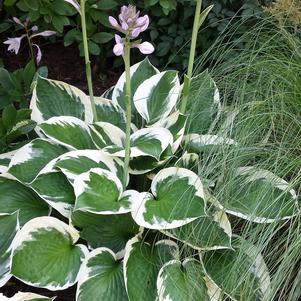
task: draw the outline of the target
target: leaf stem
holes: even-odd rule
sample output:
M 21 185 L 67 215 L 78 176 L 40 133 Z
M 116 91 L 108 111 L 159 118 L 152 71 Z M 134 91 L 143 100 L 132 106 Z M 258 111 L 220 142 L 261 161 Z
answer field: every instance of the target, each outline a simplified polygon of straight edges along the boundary
M 131 86 L 130 65 L 130 42 L 127 38 L 125 39 L 124 56 L 125 71 L 126 77 L 126 84 L 125 82 L 126 88 L 125 100 L 126 112 L 126 133 L 125 146 L 125 150 L 124 169 L 123 182 L 124 190 L 127 182 L 129 166 L 130 158 L 130 146 L 131 124 L 131 96 L 132 98 L 131 91 Z
M 95 104 L 94 99 L 93 86 L 92 81 L 91 64 L 89 56 L 89 52 L 87 34 L 86 22 L 85 9 L 85 4 L 86 0 L 81 0 L 80 8 L 81 16 L 82 33 L 84 50 L 85 61 L 86 71 L 86 75 L 87 81 L 90 100 L 93 116 L 93 121 L 96 122 L 97 120 L 97 116 Z
M 194 63 L 196 48 L 197 39 L 199 27 L 200 19 L 201 8 L 202 4 L 202 0 L 197 0 L 197 5 L 196 5 L 194 21 L 192 36 L 190 52 L 188 67 L 187 74 L 186 74 L 184 79 L 183 96 L 180 111 L 183 114 L 185 114 L 189 93 Z

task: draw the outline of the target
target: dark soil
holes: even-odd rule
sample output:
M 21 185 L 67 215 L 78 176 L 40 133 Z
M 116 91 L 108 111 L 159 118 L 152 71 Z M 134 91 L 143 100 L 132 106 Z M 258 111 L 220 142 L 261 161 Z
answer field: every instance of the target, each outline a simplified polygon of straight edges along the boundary
M 0 289 L 0 292 L 4 294 L 4 295 L 8 297 L 12 297 L 15 294 L 20 291 L 23 292 L 30 292 L 38 294 L 49 297 L 52 297 L 57 296 L 56 301 L 75 301 L 76 291 L 76 286 L 74 286 L 68 289 L 62 291 L 54 292 L 44 289 L 35 288 L 25 284 L 18 280 L 14 278 L 12 278 L 5 286 Z
M 87 93 L 87 87 L 85 73 L 84 59 L 79 56 L 79 52 L 77 46 L 72 46 L 65 48 L 62 43 L 58 43 L 45 45 L 41 47 L 43 55 L 40 66 L 47 66 L 49 71 L 48 78 L 63 81 L 75 86 Z M 3 293 L 6 297 L 11 297 L 19 291 L 26 292 L 32 292 L 51 297 L 57 296 L 56 301 L 75 301 L 76 285 L 66 290 L 54 292 L 44 289 L 38 289 L 25 284 L 13 277 L 4 287 L 0 288 L 0 293 Z M 94 94 L 99 97 L 104 91 L 115 84 L 121 73 L 121 71 L 114 71 L 106 70 L 102 71 L 102 77 L 106 77 L 106 80 L 101 80 L 99 68 L 95 59 L 92 63 L 93 74 Z M 5 45 L 3 45 L 4 37 L 0 35 L 0 57 L 4 63 L 4 67 L 10 71 L 13 71 L 19 68 L 23 68 L 28 61 L 29 57 L 26 47 L 22 49 L 18 55 L 8 52 Z M 112 62 L 107 62 L 108 67 L 114 63 Z
M 84 58 L 80 57 L 77 45 L 72 45 L 68 47 L 63 46 L 62 42 L 58 42 L 54 44 L 49 44 L 41 46 L 42 54 L 43 54 L 40 66 L 48 66 L 48 78 L 63 81 L 75 86 L 87 93 L 87 86 L 86 82 Z M 106 62 L 107 67 L 103 70 L 100 70 L 99 64 L 96 57 L 91 57 L 92 65 L 94 91 L 94 95 L 99 96 L 107 89 L 115 84 L 121 73 L 120 69 L 112 71 L 111 68 L 114 62 Z M 21 49 L 18 55 L 7 51 L 7 46 L 2 44 L 6 37 L 0 35 L 0 57 L 3 61 L 4 67 L 10 71 L 13 71 L 19 68 L 23 68 L 29 60 L 28 50 L 26 46 Z

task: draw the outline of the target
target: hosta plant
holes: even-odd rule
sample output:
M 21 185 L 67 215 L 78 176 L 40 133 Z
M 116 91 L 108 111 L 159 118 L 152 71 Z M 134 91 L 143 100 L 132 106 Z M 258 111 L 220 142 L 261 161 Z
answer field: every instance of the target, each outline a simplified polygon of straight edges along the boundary
M 37 123 L 36 131 L 39 137 L 22 147 L 13 154 L 3 154 L 2 173 L 0 177 L 0 232 L 1 285 L 5 284 L 11 275 L 30 285 L 55 291 L 77 285 L 76 301 L 113 300 L 150 300 L 222 300 L 226 298 L 237 300 L 267 300 L 270 289 L 270 276 L 263 258 L 258 249 L 243 238 L 233 234 L 228 214 L 259 223 L 268 223 L 290 218 L 298 213 L 297 195 L 289 183 L 266 170 L 259 170 L 251 166 L 238 166 L 236 173 L 237 181 L 227 199 L 215 199 L 214 188 L 216 181 L 225 181 L 227 175 L 219 175 L 214 169 L 211 176 L 203 177 L 199 167 L 203 155 L 209 153 L 214 157 L 219 148 L 236 147 L 237 142 L 213 130 L 219 121 L 222 109 L 218 89 L 207 71 L 186 81 L 185 104 L 180 111 L 182 88 L 177 72 L 173 70 L 161 72 L 146 59 L 130 68 L 129 51 L 135 46 L 144 52 L 152 50 L 151 46 L 134 40 L 148 22 L 145 16 L 140 19 L 133 7 L 123 7 L 119 19 L 115 25 L 126 37 L 117 37 L 114 52 L 124 56 L 126 70 L 115 85 L 100 97 L 94 97 L 94 110 L 88 96 L 77 88 L 62 82 L 38 77 L 30 106 L 32 110 L 31 119 Z M 185 107 L 194 96 L 196 92 L 202 100 L 201 121 L 196 127 L 186 125 L 189 115 L 185 115 Z M 256 192 L 264 185 L 269 191 L 266 203 L 256 204 Z M 236 279 L 226 277 L 229 266 L 236 266 L 238 271 Z M 240 188 L 241 181 L 248 189 L 244 195 Z

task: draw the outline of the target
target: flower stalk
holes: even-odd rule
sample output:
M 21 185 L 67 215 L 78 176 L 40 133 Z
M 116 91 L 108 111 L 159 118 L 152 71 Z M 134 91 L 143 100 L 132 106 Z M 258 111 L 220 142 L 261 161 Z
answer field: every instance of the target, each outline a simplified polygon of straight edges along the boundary
M 126 130 L 125 149 L 124 170 L 123 180 L 123 184 L 124 190 L 126 187 L 129 168 L 130 156 L 130 146 L 131 124 L 131 104 L 132 100 L 130 99 L 132 98 L 131 91 L 131 85 L 130 64 L 131 66 L 130 59 L 130 51 L 131 47 L 130 42 L 127 38 L 125 38 L 124 57 L 126 80 L 125 84 L 126 86 L 125 100 L 126 112 Z
M 81 20 L 82 30 L 83 42 L 84 50 L 85 62 L 86 70 L 86 74 L 88 89 L 90 100 L 91 105 L 92 109 L 93 117 L 94 122 L 97 122 L 97 116 L 95 104 L 94 99 L 93 87 L 92 80 L 91 64 L 89 56 L 88 42 L 87 35 L 86 21 L 85 10 L 85 4 L 86 0 L 81 0 L 80 5 Z
M 122 56 L 124 61 L 125 69 L 125 96 L 126 118 L 126 127 L 125 150 L 123 185 L 124 189 L 126 188 L 129 171 L 130 155 L 131 155 L 130 146 L 131 127 L 132 105 L 131 76 L 130 69 L 131 65 L 130 58 L 130 52 L 131 48 L 138 48 L 141 53 L 146 54 L 150 54 L 155 50 L 152 44 L 148 42 L 142 42 L 141 39 L 136 40 L 140 34 L 148 28 L 149 24 L 149 19 L 148 15 L 140 16 L 140 12 L 136 10 L 135 6 L 130 5 L 122 7 L 117 21 L 113 16 L 109 16 L 109 21 L 112 27 L 126 36 L 123 39 L 119 34 L 115 34 L 115 41 L 116 43 L 113 49 L 113 53 L 117 56 Z
M 184 82 L 183 93 L 182 101 L 180 111 L 183 114 L 185 114 L 187 105 L 190 87 L 193 70 L 196 48 L 197 38 L 200 25 L 202 0 L 197 0 L 193 28 L 191 44 L 187 73 L 184 78 Z

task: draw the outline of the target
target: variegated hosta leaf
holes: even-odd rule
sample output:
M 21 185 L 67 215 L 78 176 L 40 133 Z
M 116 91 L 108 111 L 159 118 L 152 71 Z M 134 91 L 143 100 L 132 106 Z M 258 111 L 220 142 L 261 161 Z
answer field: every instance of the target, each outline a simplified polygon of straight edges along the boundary
M 101 168 L 106 169 L 112 172 L 120 179 L 122 179 L 123 173 L 123 162 L 119 159 L 110 155 L 109 155 L 101 150 L 79 150 L 66 153 L 58 158 L 58 159 L 54 166 L 62 171 L 71 183 L 73 183 L 76 177 L 80 174 L 88 171 L 92 168 Z
M 22 147 L 16 152 L 9 165 L 9 173 L 11 174 L 19 180 L 26 183 L 29 183 L 35 179 L 38 174 L 45 166 L 49 162 L 55 158 L 66 152 L 66 150 L 64 147 L 53 144 L 50 140 L 42 139 L 36 139 Z
M 1 294 L 0 295 L 0 300 L 3 301 L 10 301 L 8 300 L 17 301 L 51 301 L 55 300 L 56 297 L 46 297 L 38 294 L 26 292 L 19 292 L 10 298 L 6 297 Z
M 133 158 L 143 156 L 153 157 L 158 161 L 166 148 L 173 143 L 173 138 L 171 134 L 167 129 L 161 128 L 152 127 L 150 128 L 145 128 L 137 131 L 131 135 L 130 143 L 131 145 L 131 151 L 130 155 L 132 159 Z M 120 148 L 116 148 L 107 148 L 105 150 L 116 156 L 124 157 L 125 155 L 124 147 Z
M 124 270 L 125 282 L 129 299 L 132 301 L 150 301 L 157 300 L 156 282 L 159 270 L 166 262 L 179 257 L 179 252 L 177 244 L 170 240 L 162 240 L 153 245 L 142 241 L 138 234 L 137 236 L 133 238 L 127 243 L 124 260 Z
M 170 237 L 178 240 L 195 249 L 200 250 L 211 250 L 218 249 L 231 248 L 231 238 L 232 234 L 231 225 L 225 213 L 221 211 L 216 211 L 215 213 L 207 217 L 201 217 L 197 219 L 190 223 L 178 228 L 164 231 L 162 230 L 163 233 Z
M 170 132 L 166 129 L 153 127 L 154 128 L 147 128 L 136 131 L 135 133 L 131 135 L 131 157 L 145 156 L 149 156 L 159 160 L 162 154 L 167 147 L 173 143 L 173 138 Z
M 108 146 L 112 146 L 113 145 L 119 147 L 123 147 L 124 142 L 125 138 L 125 134 L 121 129 L 114 125 L 106 122 L 98 122 L 91 125 L 90 124 L 91 134 L 94 142 L 100 150 Z
M 284 219 L 288 219 L 301 212 L 300 209 L 295 191 L 288 182 L 269 171 L 250 166 L 247 166 L 238 168 L 234 179 L 231 179 L 230 183 L 226 183 L 227 187 L 227 199 L 218 199 L 225 210 L 229 213 L 254 222 L 261 223 L 270 223 L 277 220 Z
M 32 112 L 31 119 L 35 121 L 39 124 L 55 116 L 72 116 L 89 123 L 93 121 L 93 116 L 91 107 L 89 97 L 77 88 L 60 81 L 56 81 L 40 77 L 38 77 L 36 85 L 34 89 L 30 105 Z
M 172 152 L 175 153 L 182 141 L 185 130 L 185 128 L 187 120 L 187 116 L 183 115 L 178 111 L 176 111 L 166 118 L 157 122 L 156 124 L 151 126 L 153 126 L 162 127 L 168 129 L 171 133 L 173 135 L 173 139 Z
M 153 124 L 167 117 L 175 107 L 177 102 L 180 95 L 180 84 L 177 71 L 166 71 L 155 75 L 144 81 L 138 88 L 135 93 L 133 97 L 134 104 L 138 112 L 147 123 L 148 125 Z
M 140 175 L 145 174 L 151 171 L 161 165 L 165 163 L 165 159 L 163 162 L 163 160 L 158 162 L 155 158 L 146 156 L 139 156 L 141 157 L 132 158 L 132 159 L 130 162 L 130 174 L 136 175 Z
M 164 150 L 159 161 L 152 157 L 146 156 L 141 156 L 134 158 L 133 157 L 130 161 L 130 174 L 138 175 L 145 174 L 159 167 L 164 165 L 167 161 L 173 157 L 172 146 L 168 144 L 168 147 Z
M 176 161 L 175 166 L 185 168 L 190 170 L 196 173 L 198 173 L 198 166 L 200 161 L 200 157 L 198 154 L 194 153 L 188 153 L 186 150 L 183 155 Z
M 53 208 L 57 210 L 59 213 L 68 218 L 70 216 L 70 212 L 75 202 L 75 196 L 73 188 L 66 178 L 63 173 L 59 172 L 48 172 L 50 173 L 40 174 L 30 185 L 30 187 L 44 200 Z
M 125 131 L 126 127 L 126 117 L 125 112 L 119 104 L 115 101 L 100 97 L 94 97 L 96 109 L 97 116 L 97 120 L 100 122 L 106 122 L 112 124 L 116 126 L 122 130 Z
M 192 78 L 189 91 L 188 102 L 190 114 L 190 122 L 187 129 L 186 133 L 193 133 L 206 134 L 213 126 L 214 120 L 216 120 L 220 114 L 221 109 L 221 105 L 219 92 L 217 87 L 214 81 L 206 70 L 197 76 Z
M 147 57 L 144 60 L 134 65 L 130 68 L 131 78 L 131 89 L 133 96 L 137 89 L 143 82 L 159 72 L 149 61 Z M 125 92 L 126 94 L 125 81 L 126 77 L 124 72 L 121 76 L 113 89 L 112 98 L 113 101 L 117 101 L 120 106 L 124 109 L 125 109 Z M 132 105 L 132 112 L 134 109 L 134 105 Z
M 76 201 L 74 210 L 79 210 L 96 214 L 108 215 L 113 214 L 122 214 L 130 212 L 134 203 L 138 201 L 140 195 L 137 191 L 131 190 L 123 192 L 122 184 L 115 174 L 107 170 L 99 168 L 92 168 L 91 170 L 78 176 L 75 180 L 73 185 L 76 197 Z
M 122 261 L 110 249 L 104 248 L 99 248 L 92 251 L 85 260 L 80 270 L 78 280 L 78 284 L 76 298 L 77 301 L 98 301 L 102 300 L 111 301 L 128 301 L 123 278 L 123 268 Z
M 204 253 L 201 258 L 207 274 L 227 295 L 231 296 L 231 300 L 243 300 L 262 301 L 269 300 L 270 286 L 270 278 L 268 269 L 260 252 L 255 246 L 244 240 L 236 238 L 233 242 L 236 250 L 218 250 Z
M 160 269 L 157 281 L 158 301 L 177 301 L 181 300 L 198 301 L 219 301 L 220 292 L 217 287 L 209 285 L 207 286 L 208 282 L 206 280 L 203 268 L 200 262 L 194 259 L 187 259 L 182 263 L 177 260 L 172 260 L 167 263 Z
M 146 193 L 141 193 L 140 195 L 141 203 L 137 202 L 133 208 L 132 215 L 137 224 L 146 228 L 162 230 L 176 228 L 189 223 L 202 216 L 206 216 L 205 209 L 205 197 L 202 183 L 196 174 L 186 169 L 172 167 L 161 170 L 155 177 L 152 182 L 151 189 L 153 195 Z
M 68 116 L 61 116 L 57 117 L 53 117 L 38 126 L 46 136 L 54 142 L 64 146 L 71 150 L 79 149 L 97 149 L 91 137 L 90 130 L 87 124 L 81 120 L 77 118 Z
M 86 247 L 82 245 L 74 245 L 79 238 L 78 232 L 72 227 L 53 217 L 40 217 L 31 220 L 23 226 L 16 236 L 13 243 L 13 256 L 11 270 L 12 274 L 23 282 L 36 287 L 46 288 L 50 290 L 60 290 L 65 289 L 73 285 L 77 280 L 77 275 L 80 268 L 81 264 L 87 253 Z
M 94 249 L 94 248 L 105 247 L 110 249 L 116 253 L 123 253 L 127 242 L 139 232 L 139 227 L 133 220 L 130 214 L 114 215 L 98 215 L 78 210 L 72 213 L 72 224 L 77 228 L 81 229 L 80 234 L 81 238 L 85 239 L 90 247 Z
M 0 213 L 11 213 L 15 212 L 19 210 L 19 220 L 21 225 L 22 225 L 31 219 L 40 216 L 45 216 L 49 214 L 50 210 L 46 203 L 33 191 L 16 180 L 2 176 L 0 176 Z
M 204 135 L 194 134 L 190 134 L 183 137 L 187 148 L 192 151 L 197 152 L 201 152 L 207 150 L 212 150 L 229 145 L 237 145 L 237 143 L 232 139 L 231 139 L 216 135 Z
M 18 216 L 18 212 L 15 212 L 11 214 L 0 214 L 0 287 L 6 284 L 11 276 L 10 272 L 11 250 L 12 246 L 12 242 L 19 228 Z
M 7 172 L 9 167 L 8 167 L 11 160 L 14 155 L 15 155 L 16 151 L 11 151 L 11 152 L 0 154 L 0 174 L 3 173 Z

